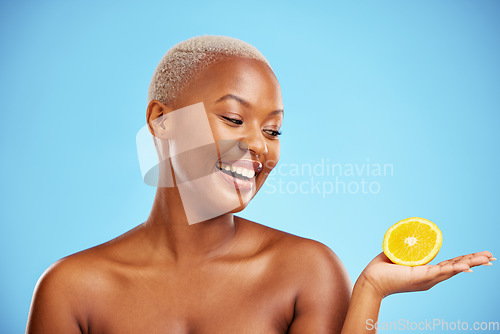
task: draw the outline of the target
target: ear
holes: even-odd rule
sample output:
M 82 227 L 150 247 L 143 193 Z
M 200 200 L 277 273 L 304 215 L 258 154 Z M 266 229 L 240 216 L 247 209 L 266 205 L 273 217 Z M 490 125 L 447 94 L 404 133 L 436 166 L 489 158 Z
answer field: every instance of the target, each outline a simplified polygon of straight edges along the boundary
M 169 134 L 167 123 L 167 114 L 172 110 L 164 104 L 156 100 L 152 100 L 149 104 L 147 108 L 147 122 L 149 130 L 152 135 L 160 139 L 167 139 Z

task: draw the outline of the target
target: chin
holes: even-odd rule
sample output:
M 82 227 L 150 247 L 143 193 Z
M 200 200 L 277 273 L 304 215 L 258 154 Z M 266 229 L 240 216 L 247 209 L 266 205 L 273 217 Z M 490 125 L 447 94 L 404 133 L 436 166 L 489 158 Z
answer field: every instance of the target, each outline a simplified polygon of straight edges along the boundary
M 243 205 L 231 211 L 230 213 L 237 213 L 241 212 L 244 208 L 246 208 L 247 205 Z

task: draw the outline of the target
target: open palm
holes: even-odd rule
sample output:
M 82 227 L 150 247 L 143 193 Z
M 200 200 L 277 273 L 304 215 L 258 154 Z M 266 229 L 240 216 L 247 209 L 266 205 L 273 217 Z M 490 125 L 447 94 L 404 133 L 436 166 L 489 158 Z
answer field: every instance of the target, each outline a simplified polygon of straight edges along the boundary
M 412 267 L 394 264 L 388 259 L 384 253 L 381 253 L 371 261 L 362 273 L 365 277 L 382 297 L 384 297 L 394 293 L 427 290 L 439 283 L 461 272 L 467 271 L 471 272 L 470 268 L 480 265 L 491 265 L 491 261 L 496 260 L 489 251 L 484 251 L 461 256 L 441 262 L 436 265 L 425 265 Z

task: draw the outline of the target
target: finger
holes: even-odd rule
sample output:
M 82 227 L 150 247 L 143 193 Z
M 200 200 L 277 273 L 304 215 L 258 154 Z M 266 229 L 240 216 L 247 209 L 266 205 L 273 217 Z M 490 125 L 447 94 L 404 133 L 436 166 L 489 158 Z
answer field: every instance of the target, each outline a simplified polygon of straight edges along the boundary
M 438 282 L 446 279 L 452 276 L 470 268 L 467 264 L 463 263 L 453 263 L 449 261 L 445 264 L 432 265 L 420 266 L 421 270 L 425 270 L 426 271 L 424 275 L 431 281 L 435 281 Z M 417 267 L 414 268 L 418 271 Z
M 392 263 L 390 264 L 394 263 L 385 255 L 386 254 L 382 252 L 376 256 L 372 261 L 379 262 Z
M 446 263 L 448 264 L 431 266 L 428 271 L 429 278 L 433 285 L 448 279 L 460 273 L 471 269 L 470 268 L 467 263 L 461 262 L 454 263 L 450 262 Z
M 481 252 L 473 253 L 460 256 L 447 260 L 441 262 L 436 265 L 444 265 L 450 263 L 448 262 L 456 263 L 464 259 L 471 258 L 479 256 L 483 256 L 487 257 L 490 261 L 494 261 L 497 259 L 492 256 L 491 252 L 487 251 L 483 251 Z
M 492 265 L 492 263 L 490 262 L 488 257 L 484 255 L 475 255 L 477 256 L 473 256 L 464 258 L 457 262 L 458 263 L 466 263 L 470 268 L 481 265 Z
M 381 261 L 385 262 L 386 263 L 393 264 L 395 263 L 391 261 L 386 255 L 386 254 L 382 252 L 379 256 L 380 256 Z
M 461 272 L 470 270 L 471 266 L 479 261 L 470 254 L 462 256 L 446 261 L 446 263 L 441 265 L 436 265 L 436 269 L 439 273 L 440 276 L 448 277 L 448 278 L 452 276 Z M 481 257 L 481 259 L 485 259 L 485 257 Z
M 437 265 L 420 266 L 421 270 L 426 270 L 424 275 L 428 281 L 428 286 L 433 286 L 456 275 L 461 272 L 472 272 L 471 267 L 482 265 L 491 265 L 490 259 L 492 258 L 491 253 L 487 252 L 479 252 L 461 256 L 448 260 L 442 262 Z
M 485 264 L 489 263 L 489 258 L 485 255 L 482 253 L 473 253 L 475 254 L 470 254 L 450 260 L 449 261 L 448 263 L 466 263 L 470 266 L 473 266 Z
M 491 263 L 486 255 L 489 255 L 482 252 L 480 253 L 470 254 L 450 260 L 446 261 L 446 263 L 439 265 L 439 273 L 438 277 L 441 280 L 447 279 L 461 272 L 472 272 L 471 268 L 476 266 L 483 265 L 491 265 Z
M 464 255 L 454 258 L 443 261 L 437 264 L 438 265 L 444 265 L 450 263 L 454 263 L 461 259 L 462 258 L 466 256 L 467 255 Z
M 473 253 L 473 255 L 478 256 L 485 256 L 490 259 L 491 258 L 493 258 L 493 256 L 491 252 L 487 251 L 483 251 L 481 252 Z
M 444 278 L 442 279 L 447 279 L 461 272 L 465 271 L 470 270 L 470 266 L 467 262 L 462 260 L 463 261 L 455 262 L 450 262 L 445 265 L 438 268 L 439 270 L 439 275 Z

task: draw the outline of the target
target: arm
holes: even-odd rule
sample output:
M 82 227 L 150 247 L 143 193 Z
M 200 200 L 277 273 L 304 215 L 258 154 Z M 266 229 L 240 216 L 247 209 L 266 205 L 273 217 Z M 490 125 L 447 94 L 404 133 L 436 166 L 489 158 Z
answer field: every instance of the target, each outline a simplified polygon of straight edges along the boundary
M 353 292 L 346 319 L 341 334 L 359 333 L 376 333 L 374 326 L 377 320 L 381 302 L 384 297 L 394 293 L 428 290 L 433 286 L 463 271 L 470 271 L 471 267 L 491 264 L 489 260 L 494 260 L 490 252 L 482 252 L 462 256 L 433 265 L 410 267 L 393 264 L 383 253 L 379 254 L 365 269 L 357 280 Z
M 342 330 L 341 334 L 350 333 L 375 333 L 376 331 L 374 327 L 377 320 L 382 299 L 382 297 L 374 290 L 369 282 L 368 283 L 361 275 L 354 287 L 348 311 Z
M 30 309 L 26 332 L 28 334 L 40 334 L 44 333 L 57 334 L 81 334 L 82 332 L 76 318 L 74 304 L 75 296 L 70 291 L 72 271 L 65 267 L 63 263 L 59 262 L 49 268 L 41 277 L 36 285 Z

